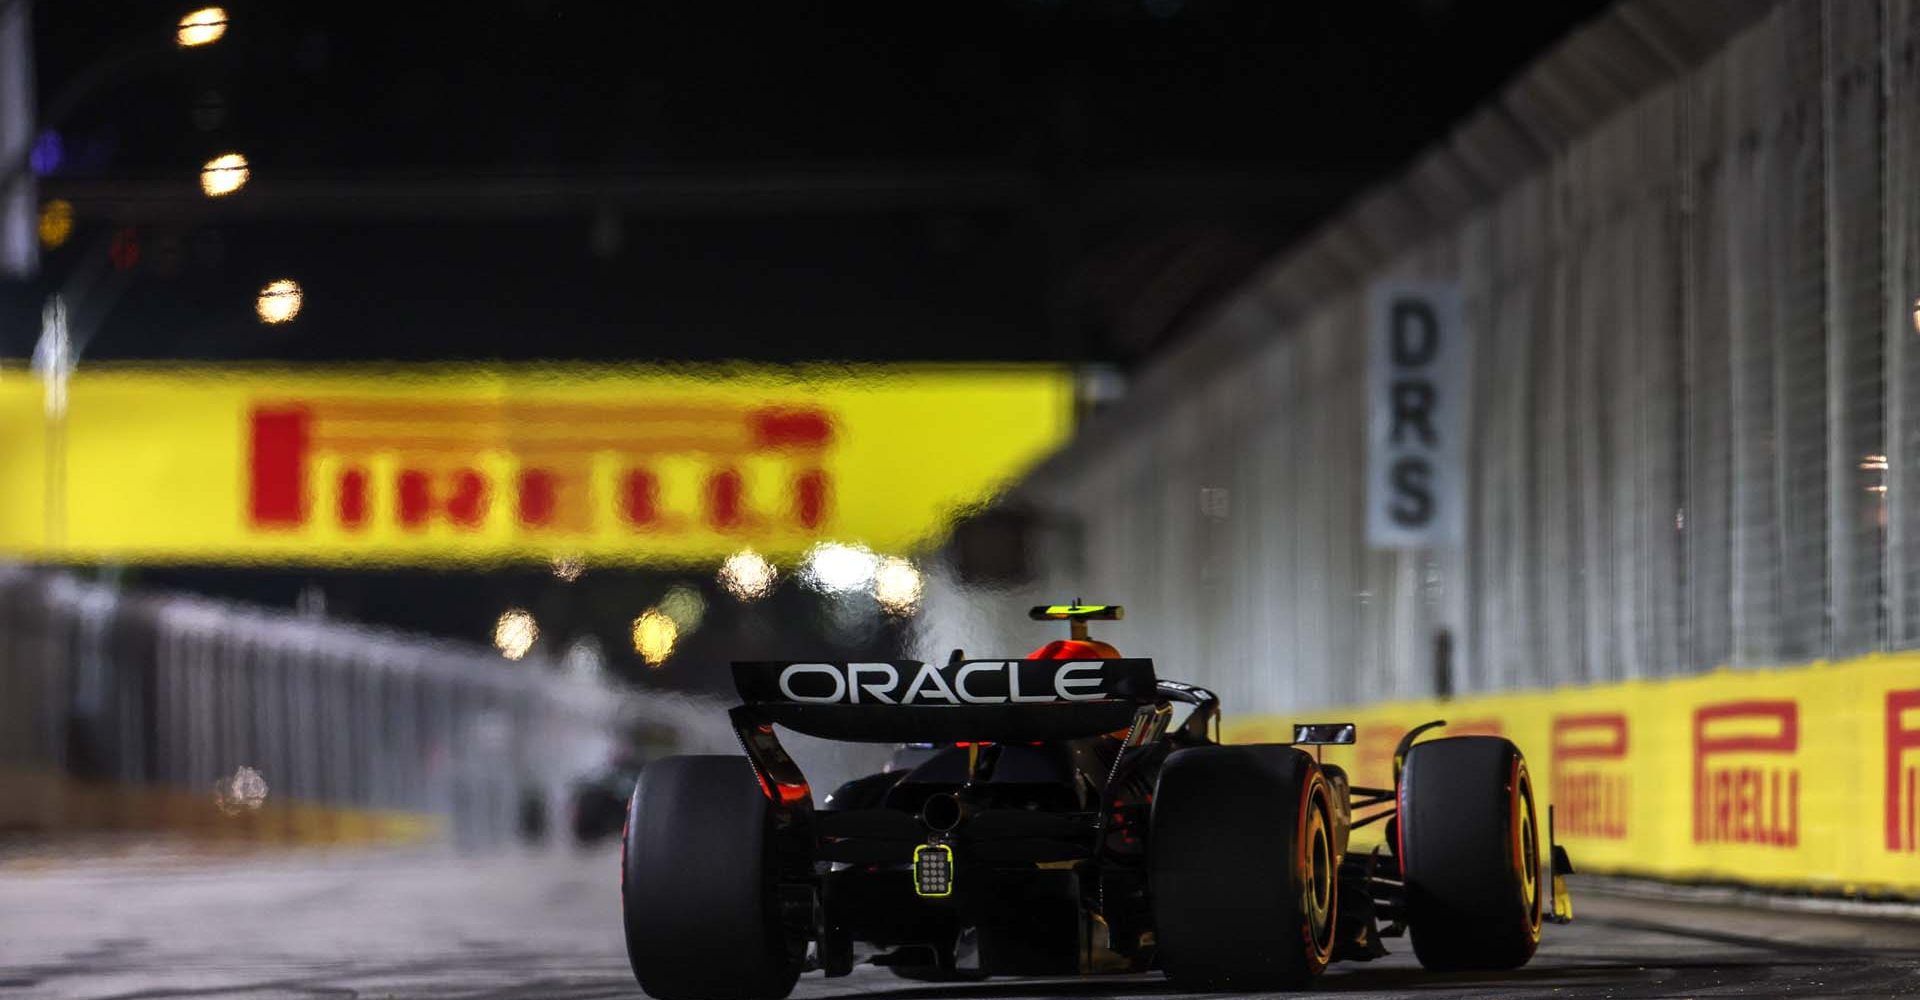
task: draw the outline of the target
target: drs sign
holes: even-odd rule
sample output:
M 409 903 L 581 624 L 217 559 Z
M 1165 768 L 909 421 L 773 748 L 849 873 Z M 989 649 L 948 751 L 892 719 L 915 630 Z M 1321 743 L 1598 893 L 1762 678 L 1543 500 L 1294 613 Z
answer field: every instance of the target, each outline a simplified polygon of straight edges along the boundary
M 1436 547 L 1460 543 L 1465 519 L 1465 447 L 1470 348 L 1462 322 L 1458 288 L 1449 284 L 1377 283 L 1370 296 L 1368 393 L 1370 409 L 1367 530 L 1370 547 L 1391 549 Z

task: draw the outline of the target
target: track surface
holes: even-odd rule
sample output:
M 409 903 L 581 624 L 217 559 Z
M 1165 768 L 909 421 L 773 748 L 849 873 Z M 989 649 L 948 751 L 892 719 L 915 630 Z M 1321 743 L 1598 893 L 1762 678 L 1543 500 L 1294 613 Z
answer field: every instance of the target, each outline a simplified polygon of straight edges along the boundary
M 0 999 L 211 997 L 229 998 L 640 998 L 625 965 L 617 909 L 617 860 L 609 851 L 573 855 L 460 857 L 444 855 L 274 859 L 139 856 L 89 860 L 0 856 Z M 1434 976 L 1418 970 L 1403 942 L 1389 942 L 1398 954 L 1370 965 L 1336 965 L 1316 992 L 1353 998 L 1829 996 L 1920 995 L 1920 922 L 1878 921 L 1575 893 L 1581 922 L 1553 928 L 1532 966 L 1499 976 Z M 1069 981 L 1001 981 L 956 985 L 914 984 L 867 967 L 846 980 L 804 977 L 795 995 L 810 1000 L 1000 1000 L 1174 996 L 1158 976 Z

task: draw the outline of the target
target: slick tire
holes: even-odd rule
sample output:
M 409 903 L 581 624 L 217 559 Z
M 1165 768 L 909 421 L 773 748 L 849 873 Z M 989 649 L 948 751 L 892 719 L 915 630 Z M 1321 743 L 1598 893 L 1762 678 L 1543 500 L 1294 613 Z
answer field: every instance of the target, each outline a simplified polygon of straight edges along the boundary
M 747 761 L 740 756 L 673 756 L 646 765 L 629 802 L 623 839 L 621 883 L 626 945 L 632 969 L 642 989 L 657 1000 L 751 1000 L 787 997 L 794 985 L 801 964 L 783 929 L 777 895 L 776 859 L 771 810 Z
M 1337 905 L 1337 859 L 1329 785 L 1310 755 L 1288 746 L 1211 746 L 1180 750 L 1166 760 L 1154 794 L 1149 836 L 1150 886 L 1159 966 L 1182 989 L 1238 991 L 1305 988 L 1323 971 L 1331 957 Z
M 1543 849 L 1536 821 L 1532 787 L 1524 758 L 1514 743 L 1500 737 L 1462 736 L 1415 744 L 1407 755 L 1398 790 L 1398 845 L 1406 893 L 1406 915 L 1414 952 L 1423 966 L 1432 970 L 1504 970 L 1526 965 L 1538 945 L 1542 920 L 1540 874 Z

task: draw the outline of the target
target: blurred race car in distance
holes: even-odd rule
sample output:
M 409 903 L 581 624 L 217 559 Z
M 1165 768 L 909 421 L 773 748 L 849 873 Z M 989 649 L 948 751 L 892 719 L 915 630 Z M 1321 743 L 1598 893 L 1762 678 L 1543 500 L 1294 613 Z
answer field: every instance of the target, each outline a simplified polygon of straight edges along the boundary
M 1384 938 L 1410 932 L 1416 957 L 1429 969 L 1507 969 L 1530 960 L 1545 919 L 1571 916 L 1558 876 L 1571 870 L 1564 853 L 1539 836 L 1532 784 L 1518 748 L 1497 736 L 1413 740 L 1441 722 L 1411 732 L 1395 751 L 1395 788 L 1362 788 L 1300 745 L 1354 742 L 1352 724 L 1299 725 L 1293 744 L 1220 745 L 1218 700 L 1208 689 L 1156 678 L 1151 660 L 1128 658 L 1087 634 L 1089 621 L 1121 619 L 1119 606 L 1035 607 L 1033 619 L 1068 621 L 1072 633 L 1020 659 L 865 662 L 739 662 L 732 669 L 743 704 L 730 713 L 748 756 L 680 756 L 652 762 L 641 776 L 629 807 L 621 866 L 626 945 L 639 985 L 658 1000 L 731 1000 L 787 996 L 802 971 L 848 975 L 858 954 L 913 978 L 1162 971 L 1179 986 L 1200 990 L 1302 988 L 1335 960 L 1380 957 Z M 778 741 L 774 726 L 838 740 L 927 744 L 926 759 L 847 782 L 816 808 L 806 779 Z M 1385 848 L 1350 853 L 1352 828 L 1384 821 Z M 1544 906 L 1542 868 L 1552 873 L 1553 911 Z
M 568 817 L 570 831 L 576 843 L 583 846 L 593 844 L 619 833 L 622 829 L 628 802 L 641 770 L 639 758 L 622 755 L 604 765 L 573 780 L 568 789 Z

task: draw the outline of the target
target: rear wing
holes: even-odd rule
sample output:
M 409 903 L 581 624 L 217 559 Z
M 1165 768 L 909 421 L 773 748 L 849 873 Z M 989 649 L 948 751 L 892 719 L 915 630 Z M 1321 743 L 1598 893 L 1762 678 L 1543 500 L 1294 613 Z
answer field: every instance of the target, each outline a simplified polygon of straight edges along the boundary
M 738 712 L 815 737 L 854 742 L 940 742 L 1075 739 L 1129 728 L 1140 708 L 1162 698 L 1150 659 L 1107 659 L 1103 660 L 966 660 L 937 665 L 911 661 L 828 662 L 746 661 L 732 664 L 735 685 L 744 703 Z

